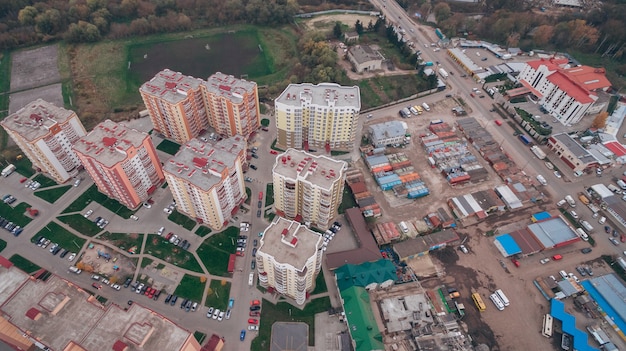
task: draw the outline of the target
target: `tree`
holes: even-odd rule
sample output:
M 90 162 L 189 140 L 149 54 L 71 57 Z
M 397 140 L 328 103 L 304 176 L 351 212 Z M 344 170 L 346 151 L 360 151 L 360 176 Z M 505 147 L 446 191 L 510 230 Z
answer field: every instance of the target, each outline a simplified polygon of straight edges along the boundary
M 543 47 L 549 43 L 554 33 L 554 27 L 550 25 L 542 25 L 537 27 L 534 32 L 532 37 L 534 42 L 537 47 Z
M 59 11 L 55 9 L 49 9 L 42 13 L 36 16 L 35 21 L 35 25 L 38 32 L 45 34 L 55 34 L 60 30 L 63 25 L 63 20 Z
M 21 25 L 26 26 L 33 25 L 35 22 L 35 18 L 38 14 L 38 10 L 35 7 L 31 6 L 27 6 L 25 7 L 19 11 L 18 16 L 18 21 L 19 21 Z
M 355 29 L 358 34 L 361 35 L 363 34 L 364 30 L 362 23 L 361 24 L 360 20 L 357 20 L 355 24 Z
M 608 117 L 608 112 L 604 111 L 603 111 L 596 115 L 591 125 L 591 129 L 592 128 L 600 129 L 606 127 L 606 121 Z
M 94 42 L 100 40 L 100 33 L 97 27 L 93 24 L 84 21 L 80 21 L 76 24 L 77 23 L 71 23 L 65 36 L 69 42 Z
M 333 29 L 333 34 L 335 37 L 336 38 L 340 39 L 342 35 L 342 31 L 341 24 L 339 21 L 337 21 Z
M 437 21 L 438 22 L 444 21 L 445 20 L 449 18 L 452 14 L 450 7 L 447 3 L 443 2 L 439 2 L 441 3 L 437 3 L 433 9 L 434 14 Z

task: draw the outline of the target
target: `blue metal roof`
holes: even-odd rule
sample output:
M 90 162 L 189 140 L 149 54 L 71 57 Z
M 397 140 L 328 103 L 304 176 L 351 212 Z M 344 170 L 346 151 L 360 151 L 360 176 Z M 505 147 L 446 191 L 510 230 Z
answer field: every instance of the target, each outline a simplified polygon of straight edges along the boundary
M 545 211 L 544 212 L 534 213 L 532 217 L 536 220 L 534 221 L 539 221 L 547 219 L 551 217 L 550 213 L 549 213 Z
M 507 256 L 507 257 L 513 255 L 523 252 L 522 251 L 521 249 L 510 234 L 505 234 L 498 236 L 495 238 L 500 244 L 504 249 L 508 255 Z
M 555 318 L 562 322 L 562 330 L 566 333 L 572 336 L 574 349 L 580 351 L 600 351 L 596 348 L 589 346 L 588 341 L 588 335 L 587 333 L 576 328 L 576 321 L 575 317 L 564 310 L 564 303 L 555 299 L 551 299 L 551 307 L 550 314 Z
M 583 281 L 582 285 L 589 294 L 598 304 L 606 314 L 610 316 L 612 320 L 622 332 L 626 332 L 626 305 L 624 302 L 626 299 L 626 287 L 614 273 L 601 276 Z

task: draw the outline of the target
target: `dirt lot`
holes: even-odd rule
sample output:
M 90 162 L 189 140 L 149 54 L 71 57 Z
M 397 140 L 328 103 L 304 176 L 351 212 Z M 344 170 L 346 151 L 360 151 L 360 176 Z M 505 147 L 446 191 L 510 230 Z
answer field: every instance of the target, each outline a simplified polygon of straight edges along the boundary
M 34 49 L 21 51 L 13 54 L 12 58 L 11 81 L 11 91 L 18 91 L 47 85 L 58 82 L 62 79 L 58 69 L 57 57 L 58 58 L 58 45 L 50 45 Z
M 40 98 L 57 106 L 64 106 L 61 90 L 62 91 L 61 83 L 52 84 L 10 94 L 9 113 L 14 113 L 28 104 Z
M 317 16 L 309 20 L 305 21 L 306 27 L 311 30 L 332 31 L 333 28 L 336 22 L 340 22 L 350 27 L 351 32 L 355 30 L 354 27 L 357 20 L 361 20 L 360 21 L 366 28 L 371 20 L 374 24 L 376 21 L 376 16 L 372 16 L 352 14 L 331 14 L 327 15 Z

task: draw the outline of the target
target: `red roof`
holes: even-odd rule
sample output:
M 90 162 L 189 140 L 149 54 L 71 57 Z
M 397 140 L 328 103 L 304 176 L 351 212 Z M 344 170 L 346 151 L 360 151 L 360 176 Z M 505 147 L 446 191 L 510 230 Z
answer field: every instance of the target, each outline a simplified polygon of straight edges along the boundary
M 554 58 L 546 59 L 542 58 L 542 59 L 527 62 L 527 64 L 536 70 L 541 66 L 545 66 L 551 71 L 555 71 L 568 63 L 569 61 L 568 59 L 564 58 L 560 59 Z
M 13 263 L 9 261 L 9 260 L 2 256 L 0 256 L 0 266 L 1 266 L 8 269 L 13 266 Z
M 124 351 L 128 346 L 127 344 L 119 340 L 117 340 L 113 345 L 112 350 L 117 351 Z
M 611 85 L 610 81 L 605 77 L 605 68 L 596 68 L 588 66 L 580 66 L 563 70 L 573 81 L 578 82 L 582 86 L 589 90 L 593 90 L 604 89 L 610 87 Z
M 117 141 L 117 139 L 113 137 L 103 137 L 102 140 L 103 143 L 106 147 L 110 147 L 114 145 Z
M 587 90 L 581 86 L 576 82 L 571 80 L 568 76 L 561 71 L 557 71 L 546 78 L 553 84 L 559 87 L 559 89 L 565 91 L 567 95 L 571 97 L 580 103 L 585 104 L 594 102 L 594 100 L 590 98 L 588 90 Z
M 608 148 L 611 151 L 618 157 L 620 157 L 626 155 L 626 148 L 620 143 L 615 141 L 611 141 L 604 144 L 604 146 Z
M 200 168 L 202 168 L 206 166 L 208 162 L 208 161 L 206 158 L 194 157 L 192 161 L 195 167 Z
M 36 320 L 35 319 L 40 313 L 41 312 L 37 309 L 35 308 L 31 308 L 25 313 L 26 317 L 32 320 Z
M 217 335 L 213 334 L 208 341 L 202 348 L 201 351 L 212 351 L 216 350 L 218 345 L 221 343 L 223 343 L 223 339 L 221 338 Z
M 526 88 L 530 90 L 537 98 L 542 98 L 543 95 L 537 90 L 529 83 L 524 80 L 521 80 L 522 85 Z M 514 93 L 516 91 L 514 90 L 522 89 L 524 88 L 519 88 L 517 89 L 512 89 L 507 92 L 508 95 L 509 93 L 509 96 L 513 96 L 515 95 L 511 95 L 513 90 Z
M 229 259 L 227 271 L 230 273 L 234 272 L 235 268 L 236 257 L 238 257 L 234 254 L 230 254 Z

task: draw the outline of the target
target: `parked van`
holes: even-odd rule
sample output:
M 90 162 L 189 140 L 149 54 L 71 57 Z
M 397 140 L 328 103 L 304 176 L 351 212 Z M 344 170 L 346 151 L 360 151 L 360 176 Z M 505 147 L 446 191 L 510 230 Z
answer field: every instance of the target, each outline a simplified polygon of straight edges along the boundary
M 579 197 L 579 199 L 583 204 L 588 205 L 590 202 L 590 200 L 583 194 L 582 193 Z
M 541 175 L 537 175 L 536 180 L 537 178 L 537 180 L 540 184 L 545 186 L 546 184 L 547 186 L 547 182 L 545 178 Z
M 577 234 L 582 240 L 587 241 L 588 241 L 589 238 L 587 234 L 582 228 L 577 228 L 576 231 Z
M 567 195 L 565 198 L 565 199 L 571 207 L 575 207 L 576 205 L 574 200 L 572 196 L 571 195 Z
M 621 194 L 622 192 L 619 188 L 612 184 L 608 184 L 607 187 L 608 189 L 617 194 Z
M 626 182 L 624 182 L 624 181 L 620 179 L 619 181 L 618 179 L 616 183 L 623 189 L 626 190 Z
M 75 273 L 75 274 L 79 274 L 83 271 L 82 270 L 77 268 L 78 267 L 72 266 L 70 268 L 69 266 L 69 271 Z
M 594 231 L 593 230 L 594 228 L 586 221 L 584 220 L 580 222 L 584 229 L 588 232 Z
M 424 102 L 422 103 L 422 107 L 423 107 L 425 111 L 430 111 L 430 108 L 428 104 Z
M 556 203 L 557 207 L 561 207 L 561 206 L 565 205 L 566 201 L 567 200 L 563 199 L 561 200 Z

